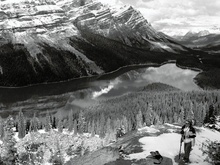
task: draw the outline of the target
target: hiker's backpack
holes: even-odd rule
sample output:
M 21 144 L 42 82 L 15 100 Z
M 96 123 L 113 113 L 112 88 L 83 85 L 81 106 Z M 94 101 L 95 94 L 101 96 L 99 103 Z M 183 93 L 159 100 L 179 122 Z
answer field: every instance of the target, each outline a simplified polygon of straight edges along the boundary
M 154 164 L 161 164 L 161 163 L 163 159 L 163 158 L 159 152 L 157 151 L 153 152 L 155 151 L 151 151 L 151 153 L 150 151 L 151 157 L 146 157 L 148 158 L 152 158 L 158 160 L 158 162 L 154 162 Z

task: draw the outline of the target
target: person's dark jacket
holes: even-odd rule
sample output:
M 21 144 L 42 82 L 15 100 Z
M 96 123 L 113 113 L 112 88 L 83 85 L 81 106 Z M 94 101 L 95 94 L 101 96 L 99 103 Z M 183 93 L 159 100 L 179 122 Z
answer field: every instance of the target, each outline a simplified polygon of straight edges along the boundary
M 191 135 L 188 137 L 187 138 L 195 138 L 196 137 L 196 133 L 194 128 L 191 126 L 189 128 L 190 133 L 191 131 L 193 135 Z M 185 139 L 186 137 L 185 138 L 184 131 L 184 130 L 186 126 L 185 125 L 181 128 L 181 132 L 180 133 L 182 134 L 182 138 L 184 138 L 181 140 Z

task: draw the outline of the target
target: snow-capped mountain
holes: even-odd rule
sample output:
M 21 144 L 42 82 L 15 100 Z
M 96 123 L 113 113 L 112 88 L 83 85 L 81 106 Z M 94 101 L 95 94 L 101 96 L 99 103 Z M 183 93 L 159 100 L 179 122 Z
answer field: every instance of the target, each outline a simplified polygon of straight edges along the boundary
M 63 0 L 59 1 L 43 0 L 20 0 L 16 1 L 10 0 L 1 0 L 0 7 L 0 86 L 19 86 L 45 82 L 59 81 L 74 78 L 99 74 L 117 69 L 121 66 L 138 63 L 145 63 L 151 61 L 155 54 L 167 52 L 178 53 L 186 50 L 180 45 L 172 42 L 167 38 L 154 30 L 141 13 L 130 6 L 124 6 L 120 8 L 116 8 L 105 5 L 97 1 L 87 0 Z
M 189 31 L 184 35 L 183 36 L 179 35 L 176 35 L 172 37 L 178 40 L 184 41 L 189 40 L 196 37 L 201 37 L 206 36 L 210 34 L 212 34 L 207 30 L 206 30 L 198 31 L 198 32 L 196 31 L 191 30 Z
M 186 40 L 191 38 L 194 37 L 201 37 L 209 35 L 211 33 L 207 30 L 203 30 L 205 31 L 194 32 L 190 31 L 183 36 L 182 40 Z
M 219 48 L 220 42 L 220 34 L 216 33 L 212 33 L 207 30 L 202 30 L 204 31 L 195 32 L 191 31 L 187 32 L 184 36 L 174 36 L 174 37 L 179 43 L 188 47 L 201 48 L 208 48 L 209 48 L 209 46 L 211 51 L 214 46 L 218 46 Z

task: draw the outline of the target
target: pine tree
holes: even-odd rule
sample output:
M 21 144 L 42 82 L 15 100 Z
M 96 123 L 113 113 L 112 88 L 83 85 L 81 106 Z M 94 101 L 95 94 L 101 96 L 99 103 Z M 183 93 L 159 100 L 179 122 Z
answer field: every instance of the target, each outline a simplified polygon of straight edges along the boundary
M 179 114 L 175 113 L 173 115 L 173 120 L 174 122 L 178 122 L 178 115 Z
M 29 132 L 33 131 L 32 127 L 33 129 L 33 123 L 31 119 L 30 121 L 29 130 L 28 128 Z
M 209 123 L 211 124 L 215 124 L 216 123 L 216 119 L 215 115 L 214 111 L 215 113 L 214 107 L 215 106 L 211 105 L 209 107 Z
M 123 124 L 125 131 L 124 129 L 125 133 L 129 131 L 128 126 L 128 122 L 126 117 L 124 115 L 122 118 L 122 126 Z M 111 122 L 110 125 L 111 127 Z
M 200 103 L 196 105 L 195 116 L 196 121 L 197 119 L 197 124 L 198 126 L 202 126 L 205 115 L 203 109 L 203 105 L 202 107 L 201 103 Z
M 152 123 L 151 121 L 152 117 L 152 113 L 151 115 L 150 110 L 148 110 L 145 114 L 145 120 L 146 126 L 150 126 Z
M 136 116 L 136 123 L 137 121 L 136 125 L 136 129 L 143 127 L 143 118 L 141 110 L 139 110 L 137 115 Z
M 14 122 L 15 124 L 15 132 L 18 132 L 18 115 L 17 115 Z
M 4 135 L 4 122 L 2 118 L 0 116 L 0 139 L 3 139 Z
M 129 118 L 127 118 L 128 123 L 127 126 L 127 131 L 129 131 L 133 130 L 132 120 Z
M 73 131 L 74 124 L 73 117 L 73 111 L 72 109 L 69 113 L 68 120 L 68 131 L 71 132 Z
M 180 112 L 180 117 L 179 115 L 181 122 L 181 124 L 183 124 L 185 120 L 185 112 L 183 107 L 181 105 Z
M 106 124 L 106 128 L 105 129 L 107 133 L 110 133 L 111 131 L 111 120 L 112 119 L 108 118 Z
M 20 109 L 18 116 L 18 137 L 21 138 L 25 137 L 25 133 L 26 135 L 25 130 L 26 126 L 25 125 L 25 121 L 24 116 L 22 111 Z
M 78 130 L 81 135 L 85 130 L 85 119 L 83 111 L 80 111 L 79 115 L 78 126 Z
M 117 118 L 115 122 L 114 120 L 115 127 L 113 128 L 120 129 L 121 127 L 121 122 L 119 118 Z
M 46 116 L 45 127 L 45 131 L 48 132 L 51 130 L 51 122 L 49 113 L 47 110 Z
M 95 133 L 99 135 L 100 135 L 101 130 L 100 121 L 100 120 L 101 119 L 97 118 L 95 124 Z
M 187 120 L 193 120 L 194 118 L 193 105 L 192 101 L 191 103 L 190 101 L 190 107 L 189 111 L 187 115 Z
M 111 127 L 111 120 L 112 119 L 108 118 L 106 124 L 106 130 L 105 139 L 105 143 L 108 144 L 113 140 L 116 140 L 112 138 L 115 137 L 115 133 L 113 131 Z M 112 135 L 113 133 L 113 137 Z
M 106 128 L 105 123 L 105 118 L 103 113 L 101 113 L 100 126 L 100 137 L 103 138 L 105 137 L 105 133 L 106 131 L 105 126 Z
M 57 128 L 57 124 L 58 124 L 55 116 L 53 116 L 52 119 L 51 124 L 52 122 L 52 129 L 56 129 Z
M 215 123 L 214 108 L 213 105 L 210 105 L 205 117 L 204 122 L 204 124 L 208 123 L 213 124 Z
M 58 124 L 58 132 L 62 133 L 63 131 L 63 123 L 61 119 L 59 119 Z
M 34 117 L 31 119 L 30 130 L 36 132 L 38 131 L 39 123 L 38 117 L 37 119 L 35 112 L 34 114 Z
M 92 122 L 91 119 L 88 123 L 87 129 L 88 133 L 91 133 L 92 126 Z
M 166 114 L 163 119 L 163 123 L 168 123 L 168 119 Z
M 74 120 L 74 135 L 77 135 L 78 132 L 77 127 L 77 120 Z
M 14 138 L 14 133 L 13 129 L 14 125 L 14 119 L 10 116 L 6 119 L 5 124 L 4 130 L 5 134 L 5 135 L 3 139 L 3 143 L 5 148 L 6 148 L 7 152 L 6 157 L 1 158 L 3 162 L 7 165 L 11 165 L 16 164 L 17 156 L 18 158 L 17 151 L 17 150 L 15 146 L 16 142 Z
M 206 109 L 204 103 L 201 108 L 201 122 L 200 120 L 202 126 L 202 123 L 203 125 L 206 115 Z
M 160 124 L 160 120 L 158 115 L 155 113 L 153 115 L 154 117 L 153 124 L 156 125 Z
M 27 134 L 30 130 L 30 124 L 31 124 L 30 120 L 26 119 L 26 127 L 25 128 Z
M 65 117 L 65 119 L 63 119 L 63 124 L 64 128 L 68 128 L 68 121 Z
M 94 120 L 92 120 L 91 129 L 91 136 L 94 137 L 95 135 L 95 124 Z
M 204 155 L 205 154 L 207 155 L 209 159 L 206 160 L 211 164 L 218 165 L 219 165 L 220 159 L 220 145 L 219 141 L 209 141 L 207 140 L 206 142 L 202 143 L 202 145 L 201 149 Z M 207 147 L 202 147 L 205 146 Z
M 146 113 L 145 114 L 145 120 L 146 126 L 149 126 L 153 124 L 153 117 L 152 112 L 153 114 L 152 105 L 153 104 L 149 103 L 147 109 Z

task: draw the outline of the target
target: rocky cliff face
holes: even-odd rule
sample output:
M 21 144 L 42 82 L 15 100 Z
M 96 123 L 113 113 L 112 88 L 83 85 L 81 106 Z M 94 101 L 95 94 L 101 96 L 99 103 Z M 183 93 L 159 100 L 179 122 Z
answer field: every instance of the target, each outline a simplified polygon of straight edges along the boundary
M 20 0 L 16 1 L 10 0 L 1 0 L 0 7 L 0 86 L 21 86 L 45 82 L 51 82 L 65 80 L 72 78 L 76 78 L 98 74 L 114 70 L 122 66 L 132 64 L 153 61 L 154 56 L 160 52 L 165 52 L 178 53 L 185 50 L 181 46 L 171 42 L 165 37 L 156 32 L 144 18 L 141 14 L 132 7 L 127 6 L 116 9 L 102 4 L 100 2 L 88 0 L 60 0 L 62 1 L 39 0 L 35 1 L 31 0 Z

